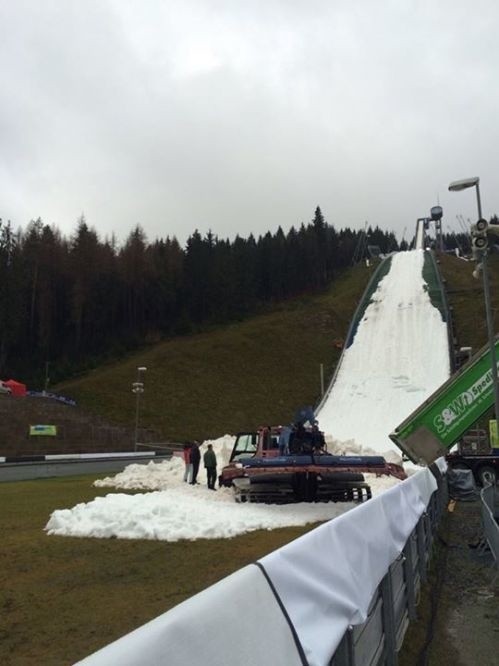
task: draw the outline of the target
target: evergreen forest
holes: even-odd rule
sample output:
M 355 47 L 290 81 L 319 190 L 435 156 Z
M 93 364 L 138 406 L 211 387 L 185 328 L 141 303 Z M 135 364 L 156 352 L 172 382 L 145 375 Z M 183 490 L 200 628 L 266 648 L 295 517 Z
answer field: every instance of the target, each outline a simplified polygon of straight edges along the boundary
M 367 245 L 377 246 L 383 253 L 399 249 L 395 236 L 376 227 L 363 230 L 337 229 L 326 221 L 318 206 L 312 221 L 286 233 L 280 228 L 257 238 L 236 236 L 234 240 L 220 239 L 210 232 L 203 237 L 196 229 L 182 248 L 174 236 L 149 242 L 141 226 L 135 227 L 120 247 L 114 238 L 104 239 L 81 217 L 69 239 L 40 219 L 29 223 L 26 228 L 14 231 L 10 222 L 0 224 L 0 378 L 14 377 L 42 388 L 48 362 L 52 383 L 88 370 L 107 360 L 118 358 L 135 349 L 171 336 L 184 335 L 245 318 L 286 299 L 318 292 L 331 284 L 342 270 L 366 256 Z

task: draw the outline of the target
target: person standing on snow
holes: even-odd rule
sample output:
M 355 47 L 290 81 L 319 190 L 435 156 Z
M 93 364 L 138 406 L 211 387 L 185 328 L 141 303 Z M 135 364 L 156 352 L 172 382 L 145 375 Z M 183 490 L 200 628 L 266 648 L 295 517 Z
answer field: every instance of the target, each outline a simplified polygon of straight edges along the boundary
M 184 477 L 183 478 L 184 482 L 190 482 L 192 477 L 192 470 L 193 466 L 190 460 L 191 448 L 191 444 L 186 442 L 183 446 L 183 457 L 185 465 Z
M 196 441 L 194 441 L 191 448 L 190 455 L 190 462 L 192 466 L 192 474 L 190 484 L 193 485 L 198 483 L 196 479 L 198 474 L 201 455 L 200 456 L 199 443 Z
M 217 461 L 215 453 L 213 450 L 212 444 L 208 444 L 208 449 L 205 453 L 203 457 L 204 465 L 206 469 L 207 475 L 207 482 L 208 488 L 212 490 L 216 490 L 215 486 L 216 478 L 216 471 Z

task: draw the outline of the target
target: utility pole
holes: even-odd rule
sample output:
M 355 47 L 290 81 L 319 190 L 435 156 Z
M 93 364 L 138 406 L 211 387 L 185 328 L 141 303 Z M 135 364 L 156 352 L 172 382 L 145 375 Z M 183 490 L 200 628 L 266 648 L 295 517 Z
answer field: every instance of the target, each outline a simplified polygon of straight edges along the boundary
M 499 385 L 495 345 L 495 336 L 490 294 L 490 288 L 487 263 L 488 253 L 488 239 L 487 235 L 488 225 L 487 221 L 482 217 L 482 210 L 479 183 L 479 177 L 474 177 L 453 182 L 449 186 L 449 191 L 459 191 L 471 187 L 475 187 L 476 193 L 478 216 L 478 220 L 476 224 L 471 226 L 472 245 L 473 257 L 478 261 L 477 270 L 482 270 L 487 330 L 491 364 L 491 371 L 494 394 L 494 409 L 496 424 L 496 429 L 499 416 Z
M 146 367 L 142 366 L 137 368 L 137 380 L 132 383 L 132 391 L 136 396 L 135 424 L 134 445 L 134 451 L 137 451 L 138 445 L 138 435 L 139 415 L 140 397 L 144 392 L 144 384 L 142 380 L 141 382 L 142 375 L 147 369 Z

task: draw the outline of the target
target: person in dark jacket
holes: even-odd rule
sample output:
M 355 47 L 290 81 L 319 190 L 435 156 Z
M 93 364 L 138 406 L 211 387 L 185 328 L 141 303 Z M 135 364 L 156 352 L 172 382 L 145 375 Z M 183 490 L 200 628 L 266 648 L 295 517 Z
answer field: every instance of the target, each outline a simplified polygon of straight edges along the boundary
M 312 443 L 313 451 L 316 454 L 325 453 L 326 445 L 324 435 L 319 429 L 318 424 L 314 423 L 312 427 L 311 439 Z
M 196 441 L 194 441 L 191 448 L 190 457 L 190 462 L 192 466 L 192 471 L 191 482 L 190 480 L 191 485 L 197 484 L 197 476 L 199 469 L 201 454 L 200 456 L 199 443 Z
M 208 449 L 205 453 L 203 457 L 204 465 L 206 469 L 207 475 L 207 482 L 208 488 L 212 490 L 216 490 L 215 486 L 216 478 L 216 471 L 217 461 L 215 453 L 213 450 L 212 444 L 208 444 Z

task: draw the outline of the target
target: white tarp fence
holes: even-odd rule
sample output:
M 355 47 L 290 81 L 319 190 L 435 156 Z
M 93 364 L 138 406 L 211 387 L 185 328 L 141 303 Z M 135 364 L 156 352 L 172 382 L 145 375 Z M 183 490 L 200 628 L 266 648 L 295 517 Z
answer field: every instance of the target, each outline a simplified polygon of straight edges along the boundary
M 205 666 L 231 666 L 235 663 L 250 666 L 261 664 L 327 666 L 348 626 L 364 623 L 372 596 L 393 561 L 398 557 L 437 488 L 436 480 L 429 469 L 425 469 L 373 499 L 334 519 L 265 557 L 256 565 L 250 565 L 191 598 L 152 621 L 79 662 L 85 666 L 106 666 L 115 662 L 123 666 L 154 666 L 158 665 L 185 666 L 201 663 Z
M 310 666 L 327 665 L 349 625 L 362 624 L 366 619 L 369 605 L 376 589 L 392 563 L 402 551 L 411 533 L 424 512 L 437 485 L 435 478 L 429 470 L 424 470 L 367 502 L 325 524 L 266 557 L 261 561 L 294 626 Z

